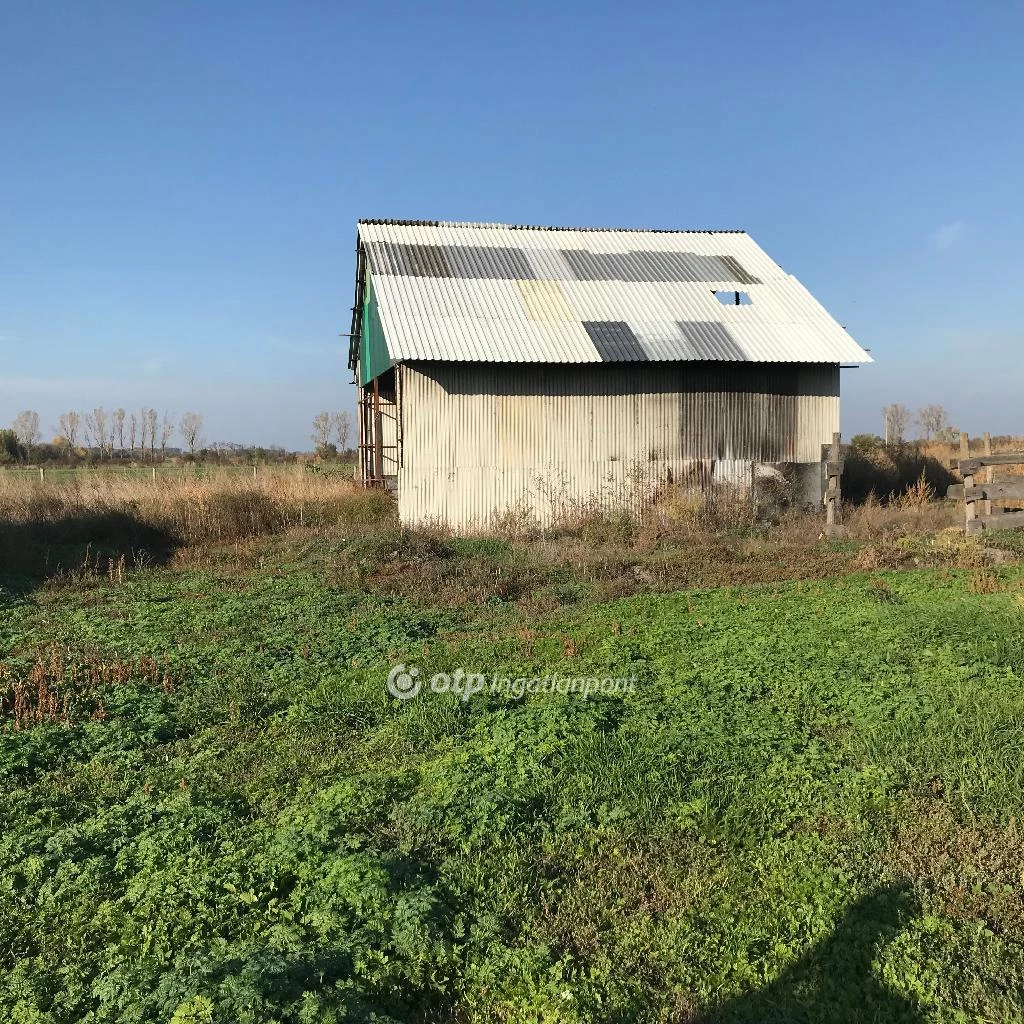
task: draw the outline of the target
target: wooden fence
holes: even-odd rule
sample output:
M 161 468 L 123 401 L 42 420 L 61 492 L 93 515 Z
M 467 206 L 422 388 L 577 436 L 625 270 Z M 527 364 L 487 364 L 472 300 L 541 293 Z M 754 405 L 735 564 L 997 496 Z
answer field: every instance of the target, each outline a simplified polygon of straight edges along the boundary
M 961 434 L 961 457 L 957 464 L 964 483 L 949 486 L 946 497 L 964 501 L 965 513 L 965 531 L 967 535 L 975 535 L 986 530 L 1024 528 L 1024 511 L 1006 511 L 1001 505 L 1006 502 L 1018 502 L 1024 507 L 1024 476 L 1005 477 L 999 480 L 993 480 L 993 467 L 1024 465 L 1024 452 L 992 453 L 989 435 L 985 435 L 984 453 L 973 457 L 969 456 L 969 444 L 967 434 Z M 993 501 L 1001 502 L 1000 506 L 993 507 Z

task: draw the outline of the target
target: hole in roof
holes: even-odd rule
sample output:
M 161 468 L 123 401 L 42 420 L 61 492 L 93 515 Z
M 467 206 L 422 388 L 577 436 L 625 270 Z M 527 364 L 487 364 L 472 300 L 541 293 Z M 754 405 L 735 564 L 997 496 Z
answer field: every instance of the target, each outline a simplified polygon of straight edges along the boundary
M 722 305 L 747 305 L 751 304 L 751 300 L 747 292 L 739 291 L 713 290 L 713 293 Z

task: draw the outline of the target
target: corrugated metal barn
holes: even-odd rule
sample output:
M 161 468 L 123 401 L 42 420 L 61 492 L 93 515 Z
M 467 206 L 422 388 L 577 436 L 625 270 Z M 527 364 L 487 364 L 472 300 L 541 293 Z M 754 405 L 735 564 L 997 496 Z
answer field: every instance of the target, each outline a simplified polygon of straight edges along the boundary
M 486 224 L 404 221 L 361 221 L 358 226 L 356 290 L 349 361 L 358 385 L 360 471 L 363 481 L 396 490 L 401 519 L 408 524 L 441 521 L 462 529 L 482 528 L 508 513 L 547 522 L 563 508 L 651 501 L 662 488 L 689 482 L 748 484 L 765 466 L 787 471 L 800 501 L 821 502 L 820 448 L 839 427 L 839 366 L 870 362 L 869 356 L 791 274 L 784 273 L 744 232 L 565 229 Z

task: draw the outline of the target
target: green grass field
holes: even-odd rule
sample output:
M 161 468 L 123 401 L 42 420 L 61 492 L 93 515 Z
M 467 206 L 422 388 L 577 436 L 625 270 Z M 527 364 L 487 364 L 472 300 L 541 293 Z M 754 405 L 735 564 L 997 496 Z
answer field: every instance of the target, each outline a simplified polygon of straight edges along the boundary
M 1018 568 L 853 573 L 836 578 L 600 599 L 563 579 L 558 601 L 531 603 L 499 586 L 509 546 L 497 541 L 452 542 L 442 556 L 471 555 L 496 584 L 469 604 L 365 583 L 366 539 L 269 544 L 238 565 L 175 566 L 44 584 L 9 577 L 0 596 L 0 655 L 7 686 L 0 760 L 7 783 L 0 798 L 0 1018 L 13 1022 L 261 1022 L 1004 1021 L 1024 1019 L 1024 840 L 1020 831 L 1024 742 L 1024 572 Z M 404 701 L 386 693 L 385 676 L 399 662 L 428 677 L 457 669 L 511 676 L 635 676 L 635 691 L 613 694 L 421 693 Z

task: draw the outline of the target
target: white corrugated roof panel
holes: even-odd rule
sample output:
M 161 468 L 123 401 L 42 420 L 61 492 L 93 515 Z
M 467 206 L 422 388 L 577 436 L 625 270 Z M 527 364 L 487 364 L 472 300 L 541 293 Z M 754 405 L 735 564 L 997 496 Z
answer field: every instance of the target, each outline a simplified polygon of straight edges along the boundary
M 826 363 L 867 363 L 871 359 L 794 276 L 785 273 L 746 233 L 729 231 L 663 231 L 541 228 L 494 224 L 364 221 L 358 227 L 391 361 L 587 362 L 705 360 Z M 750 303 L 724 305 L 714 293 L 746 292 Z

